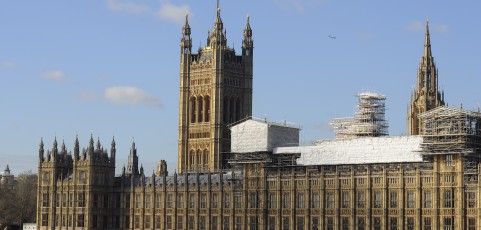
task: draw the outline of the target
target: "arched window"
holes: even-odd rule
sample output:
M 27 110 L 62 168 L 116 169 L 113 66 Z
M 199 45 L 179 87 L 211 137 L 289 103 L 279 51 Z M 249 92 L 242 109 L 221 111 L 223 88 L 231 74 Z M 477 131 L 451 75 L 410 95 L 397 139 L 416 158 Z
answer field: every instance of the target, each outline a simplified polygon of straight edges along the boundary
M 228 123 L 229 121 L 229 100 L 227 96 L 224 97 L 223 106 L 223 117 L 224 123 Z
M 190 150 L 189 155 L 189 159 L 190 161 L 189 164 L 191 168 L 194 164 L 195 162 L 195 152 L 194 150 Z
M 208 156 L 209 158 L 208 154 L 208 150 L 206 149 L 204 149 L 203 154 L 203 161 L 204 165 L 205 165 L 207 166 L 209 162 L 208 161 Z
M 197 158 L 196 161 L 197 159 L 196 164 L 198 165 L 202 164 L 201 157 L 202 157 L 201 154 L 202 156 L 201 151 L 202 150 L 198 149 L 196 154 Z
M 235 121 L 237 121 L 241 119 L 241 102 L 239 98 L 237 98 L 236 105 L 236 117 Z
M 198 117 L 198 122 L 203 122 L 203 97 L 201 96 L 200 95 L 197 99 L 198 111 L 197 113 Z
M 230 114 L 229 112 L 230 118 L 228 119 L 230 119 L 229 123 L 231 123 L 235 121 L 234 118 L 235 120 L 235 103 L 234 98 L 231 98 L 230 101 Z
M 191 97 L 190 100 L 190 117 L 191 123 L 195 123 L 196 121 L 196 101 L 195 97 Z
M 205 104 L 204 102 L 205 117 L 204 121 L 207 122 L 211 121 L 210 120 L 210 98 L 209 96 L 205 96 L 204 99 Z

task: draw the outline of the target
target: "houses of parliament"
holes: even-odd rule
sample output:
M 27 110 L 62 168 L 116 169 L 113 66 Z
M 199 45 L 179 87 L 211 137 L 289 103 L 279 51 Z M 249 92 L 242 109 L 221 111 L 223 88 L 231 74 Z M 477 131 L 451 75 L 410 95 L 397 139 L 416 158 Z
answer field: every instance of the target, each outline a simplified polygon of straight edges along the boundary
M 191 28 L 186 16 L 180 43 L 180 62 L 178 156 L 177 172 L 169 174 L 165 161 L 160 161 L 155 172 L 150 176 L 139 165 L 139 156 L 134 142 L 131 147 L 127 167 L 122 168 L 120 175 L 115 175 L 117 150 L 114 138 L 109 149 L 91 136 L 87 146 L 81 149 L 79 139 L 75 139 L 73 150 L 68 150 L 65 144 L 54 140 L 52 148 L 47 148 L 41 140 L 38 157 L 37 229 L 198 229 L 267 230 L 402 229 L 481 229 L 480 181 L 481 112 L 445 106 L 444 95 L 438 88 L 438 71 L 432 55 L 428 22 L 427 21 L 423 53 L 417 73 L 416 87 L 411 94 L 411 102 L 407 112 L 407 136 L 386 136 L 387 124 L 383 121 L 384 96 L 374 93 L 359 93 L 359 111 L 353 119 L 334 122 L 339 130 L 334 140 L 321 140 L 310 146 L 299 146 L 299 127 L 288 123 L 278 123 L 252 118 L 253 34 L 248 17 L 244 31 L 241 55 L 229 46 L 219 8 L 213 29 L 208 35 L 206 45 L 195 54 L 192 50 Z

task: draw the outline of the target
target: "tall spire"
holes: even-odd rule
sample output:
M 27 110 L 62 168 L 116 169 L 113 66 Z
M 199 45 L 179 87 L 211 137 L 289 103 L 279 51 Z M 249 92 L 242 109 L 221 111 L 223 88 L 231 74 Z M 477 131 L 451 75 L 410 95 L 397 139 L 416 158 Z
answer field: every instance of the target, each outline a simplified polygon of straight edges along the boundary
M 429 61 L 432 56 L 430 40 L 429 27 L 429 20 L 427 16 L 426 21 L 426 30 L 425 35 L 424 52 L 423 57 L 427 60 Z M 429 63 L 425 63 L 428 65 L 429 65 Z
M 429 21 L 426 17 L 426 28 L 423 55 L 421 59 L 417 73 L 417 84 L 413 93 L 412 92 L 410 109 L 408 109 L 408 124 L 409 122 L 407 133 L 414 135 L 420 135 L 420 125 L 418 115 L 422 113 L 443 105 L 444 105 L 444 96 L 439 92 L 438 85 L 438 72 L 432 54 L 429 29 Z
M 191 30 L 188 20 L 188 16 L 189 16 L 187 12 L 185 15 L 185 21 L 184 25 L 182 29 L 182 34 L 185 35 L 189 35 L 191 34 Z

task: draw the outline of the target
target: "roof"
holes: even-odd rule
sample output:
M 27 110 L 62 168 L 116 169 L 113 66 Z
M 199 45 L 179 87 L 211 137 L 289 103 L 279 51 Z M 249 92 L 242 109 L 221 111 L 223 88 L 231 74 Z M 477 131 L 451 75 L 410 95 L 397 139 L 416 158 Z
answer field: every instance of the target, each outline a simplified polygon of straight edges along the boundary
M 314 146 L 292 147 L 282 147 L 274 149 L 274 154 L 296 153 L 300 153 L 301 157 L 297 159 L 297 165 L 341 165 L 358 164 L 381 163 L 416 162 L 422 162 L 421 148 L 421 144 L 424 139 L 420 136 L 400 136 L 398 137 L 391 136 L 387 137 L 370 137 L 351 139 L 340 139 L 320 141 Z
M 460 116 L 467 116 L 481 118 L 481 113 L 473 111 L 460 108 L 457 108 L 445 106 L 441 106 L 423 113 L 419 115 L 419 118 L 424 119 L 428 119 L 434 117 L 441 117 Z
M 265 124 L 269 126 L 275 126 L 284 127 L 288 128 L 301 129 L 300 126 L 297 125 L 286 121 L 276 122 L 269 121 L 266 119 L 257 118 L 253 117 L 247 117 L 238 121 L 228 125 L 229 128 L 231 128 L 247 121 L 254 121 L 260 123 Z

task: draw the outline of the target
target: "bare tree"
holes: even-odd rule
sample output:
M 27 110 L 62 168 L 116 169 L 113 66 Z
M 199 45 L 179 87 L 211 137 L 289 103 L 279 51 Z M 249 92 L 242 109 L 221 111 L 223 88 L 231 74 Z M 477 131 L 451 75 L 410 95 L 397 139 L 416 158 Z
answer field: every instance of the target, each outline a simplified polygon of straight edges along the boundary
M 7 225 L 16 224 L 21 226 L 24 223 L 33 223 L 36 221 L 37 175 L 30 171 L 19 174 L 16 178 L 14 186 L 0 186 L 0 229 L 3 229 Z

